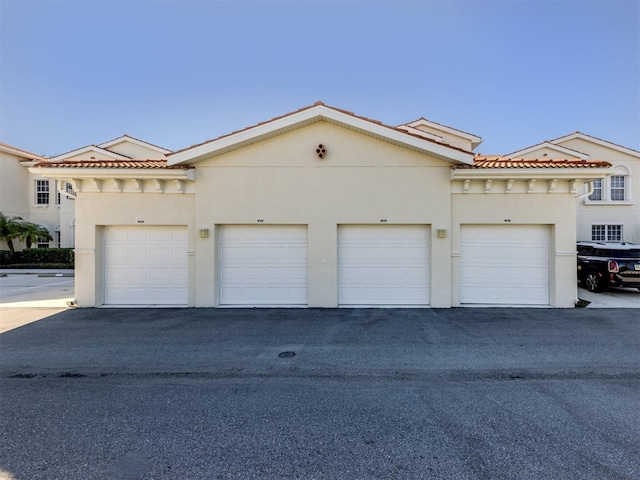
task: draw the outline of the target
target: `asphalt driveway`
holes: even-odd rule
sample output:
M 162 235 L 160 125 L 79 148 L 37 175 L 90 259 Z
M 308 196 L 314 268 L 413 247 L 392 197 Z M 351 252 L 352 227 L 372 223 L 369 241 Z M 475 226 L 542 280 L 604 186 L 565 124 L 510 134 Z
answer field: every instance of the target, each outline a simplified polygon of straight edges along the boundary
M 468 309 L 344 310 L 288 309 L 81 309 L 58 312 L 0 335 L 0 479 L 67 478 L 188 479 L 233 478 L 573 478 L 579 479 L 640 478 L 640 321 L 637 310 Z

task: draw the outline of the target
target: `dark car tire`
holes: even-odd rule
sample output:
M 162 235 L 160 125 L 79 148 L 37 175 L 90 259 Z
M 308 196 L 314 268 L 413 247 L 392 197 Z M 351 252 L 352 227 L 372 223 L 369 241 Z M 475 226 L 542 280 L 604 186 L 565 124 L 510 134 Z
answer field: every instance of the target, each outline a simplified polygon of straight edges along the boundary
M 583 284 L 586 289 L 592 292 L 601 292 L 604 287 L 602 279 L 595 270 L 588 270 L 584 275 L 583 280 Z

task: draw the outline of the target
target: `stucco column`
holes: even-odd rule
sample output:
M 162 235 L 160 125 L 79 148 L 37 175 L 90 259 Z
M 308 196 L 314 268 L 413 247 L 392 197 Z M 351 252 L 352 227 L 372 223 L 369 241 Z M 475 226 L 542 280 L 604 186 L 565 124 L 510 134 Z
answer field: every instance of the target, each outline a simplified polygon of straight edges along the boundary
M 317 222 L 308 224 L 308 307 L 316 307 L 335 308 L 338 304 L 338 268 L 337 251 L 338 244 L 337 235 L 337 224 L 330 222 Z

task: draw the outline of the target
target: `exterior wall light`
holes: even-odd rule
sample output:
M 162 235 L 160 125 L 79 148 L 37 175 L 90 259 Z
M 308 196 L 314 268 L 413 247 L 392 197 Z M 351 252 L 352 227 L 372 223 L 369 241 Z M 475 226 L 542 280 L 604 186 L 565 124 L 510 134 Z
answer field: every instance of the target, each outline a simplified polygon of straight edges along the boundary
M 447 236 L 447 230 L 443 228 L 438 228 L 437 231 L 437 238 L 446 238 Z
M 204 228 L 199 230 L 199 237 L 202 238 L 209 238 L 209 230 L 208 228 Z

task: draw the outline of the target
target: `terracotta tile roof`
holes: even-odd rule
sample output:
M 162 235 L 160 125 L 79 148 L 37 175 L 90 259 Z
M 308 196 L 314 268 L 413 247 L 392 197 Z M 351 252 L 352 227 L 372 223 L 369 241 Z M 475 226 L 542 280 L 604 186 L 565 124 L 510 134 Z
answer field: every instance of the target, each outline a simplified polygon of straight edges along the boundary
M 311 105 L 299 109 L 244 128 L 188 147 L 173 152 L 166 155 L 169 157 L 172 155 L 216 141 L 272 122 L 276 121 L 307 110 L 317 106 L 323 106 L 356 118 L 370 122 L 395 131 L 407 135 L 460 151 L 466 153 L 472 153 L 467 150 L 444 143 L 429 139 L 419 135 L 411 133 L 393 126 L 385 124 L 381 121 L 358 115 L 350 111 L 327 105 L 323 101 L 318 101 Z
M 525 169 L 529 168 L 533 169 L 542 168 L 606 168 L 612 166 L 609 162 L 598 160 L 564 159 L 513 159 L 497 155 L 480 155 L 476 154 L 473 165 L 457 165 L 452 168 L 457 169 Z
M 181 169 L 183 170 L 192 168 L 193 167 L 182 165 L 168 165 L 166 160 L 132 160 L 128 161 L 122 160 L 65 160 L 56 162 L 47 161 L 36 164 L 35 167 L 54 168 L 97 168 L 120 169 Z
M 7 150 L 13 151 L 22 156 L 36 160 L 45 160 L 44 157 L 40 156 L 24 150 L 18 148 L 7 144 L 2 142 L 0 142 L 0 147 Z

